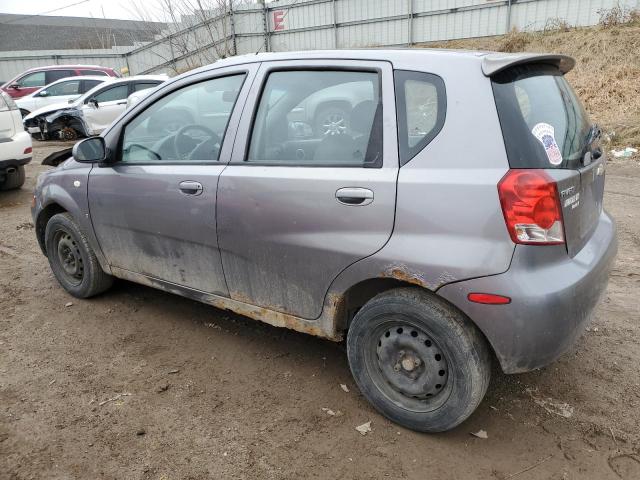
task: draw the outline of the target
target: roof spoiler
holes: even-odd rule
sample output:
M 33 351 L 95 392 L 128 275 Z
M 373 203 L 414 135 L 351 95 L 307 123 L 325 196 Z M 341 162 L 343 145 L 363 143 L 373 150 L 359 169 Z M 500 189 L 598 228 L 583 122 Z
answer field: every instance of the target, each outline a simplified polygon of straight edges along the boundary
M 482 64 L 482 70 L 485 76 L 490 77 L 495 75 L 513 66 L 527 64 L 549 64 L 558 67 L 561 72 L 565 74 L 575 67 L 575 60 L 570 56 L 558 54 L 538 54 L 532 53 L 510 54 L 491 53 L 483 57 Z

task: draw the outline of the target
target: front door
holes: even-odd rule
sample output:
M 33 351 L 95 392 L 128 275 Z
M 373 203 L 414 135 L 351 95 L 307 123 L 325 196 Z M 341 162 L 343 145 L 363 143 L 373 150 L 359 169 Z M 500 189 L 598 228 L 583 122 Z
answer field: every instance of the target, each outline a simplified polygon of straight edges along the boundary
M 234 128 L 239 116 L 232 107 L 243 103 L 253 70 L 249 69 L 220 70 L 201 75 L 162 97 L 140 112 L 132 111 L 132 119 L 125 118 L 120 141 L 107 137 L 107 144 L 118 145 L 120 160 L 112 166 L 92 169 L 89 182 L 89 206 L 95 232 L 103 252 L 111 266 L 207 293 L 227 295 L 216 234 L 216 191 L 219 175 L 230 158 Z M 209 122 L 211 114 L 222 110 L 228 114 L 224 122 Z M 219 103 L 220 91 L 225 92 L 225 104 Z
M 85 121 L 89 130 L 88 135 L 99 134 L 117 118 L 126 108 L 126 101 L 129 91 L 129 83 L 125 83 L 106 88 L 95 95 L 86 103 L 82 107 Z
M 394 91 L 391 64 L 384 62 L 350 61 L 263 62 L 254 83 L 254 87 L 243 113 L 231 161 L 220 177 L 218 196 L 218 233 L 223 266 L 231 298 L 248 303 L 310 319 L 318 317 L 331 282 L 348 266 L 382 248 L 389 238 L 393 228 L 398 165 Z

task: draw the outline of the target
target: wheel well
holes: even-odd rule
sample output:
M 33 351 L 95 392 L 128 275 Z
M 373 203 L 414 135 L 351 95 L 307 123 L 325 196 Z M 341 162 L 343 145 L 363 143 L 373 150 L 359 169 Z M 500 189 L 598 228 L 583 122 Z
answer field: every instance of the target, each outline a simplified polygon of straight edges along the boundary
M 36 220 L 35 228 L 36 232 L 37 239 L 41 249 L 44 255 L 46 255 L 46 248 L 44 236 L 45 234 L 46 226 L 51 217 L 57 214 L 66 212 L 66 210 L 57 203 L 52 203 L 43 209 L 39 214 Z
M 342 296 L 342 303 L 339 315 L 336 322 L 336 326 L 338 331 L 346 332 L 349 328 L 351 322 L 360 308 L 377 295 L 389 290 L 406 287 L 423 290 L 443 301 L 462 313 L 477 330 L 484 339 L 491 353 L 494 363 L 499 361 L 493 346 L 484 333 L 477 324 L 456 306 L 433 291 L 429 289 L 413 283 L 393 278 L 371 278 L 358 283 L 349 288 Z
M 342 296 L 343 301 L 342 310 L 343 314 L 337 323 L 338 330 L 347 330 L 353 318 L 359 309 L 366 303 L 377 295 L 391 289 L 410 286 L 416 286 L 393 278 L 372 278 L 360 282 L 349 288 Z

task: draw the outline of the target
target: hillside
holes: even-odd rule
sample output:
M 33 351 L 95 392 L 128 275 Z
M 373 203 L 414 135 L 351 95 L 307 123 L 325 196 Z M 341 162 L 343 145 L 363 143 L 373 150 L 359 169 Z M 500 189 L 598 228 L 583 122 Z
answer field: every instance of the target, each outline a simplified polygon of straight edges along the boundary
M 552 27 L 543 32 L 523 32 L 513 31 L 504 36 L 478 38 L 429 43 L 420 46 L 435 48 L 455 48 L 512 52 L 562 53 L 574 57 L 577 62 L 575 69 L 566 76 L 583 101 L 593 120 L 601 125 L 614 146 L 640 146 L 640 19 L 635 14 L 621 22 L 604 21 L 599 26 L 587 28 L 571 28 L 561 21 L 553 22 Z

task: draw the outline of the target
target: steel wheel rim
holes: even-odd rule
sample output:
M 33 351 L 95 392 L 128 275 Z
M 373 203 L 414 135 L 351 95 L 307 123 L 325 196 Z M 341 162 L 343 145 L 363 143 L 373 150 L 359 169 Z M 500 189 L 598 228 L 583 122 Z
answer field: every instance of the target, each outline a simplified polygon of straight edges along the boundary
M 366 347 L 365 360 L 368 372 L 375 385 L 386 398 L 397 406 L 405 410 L 417 413 L 425 413 L 435 410 L 444 404 L 450 395 L 454 373 L 449 364 L 446 352 L 434 339 L 432 333 L 409 319 L 400 316 L 385 322 L 370 332 L 366 339 Z
M 324 135 L 338 135 L 346 133 L 347 126 L 346 125 L 346 120 L 344 116 L 338 113 L 334 113 L 326 116 L 326 117 L 322 124 L 323 131 Z
M 84 275 L 84 265 L 80 249 L 77 242 L 68 232 L 61 230 L 55 233 L 54 242 L 56 249 L 56 258 L 61 268 L 66 281 L 73 285 L 78 285 L 82 282 Z

